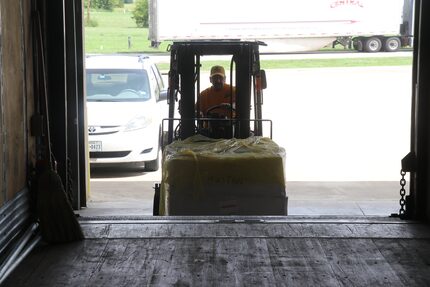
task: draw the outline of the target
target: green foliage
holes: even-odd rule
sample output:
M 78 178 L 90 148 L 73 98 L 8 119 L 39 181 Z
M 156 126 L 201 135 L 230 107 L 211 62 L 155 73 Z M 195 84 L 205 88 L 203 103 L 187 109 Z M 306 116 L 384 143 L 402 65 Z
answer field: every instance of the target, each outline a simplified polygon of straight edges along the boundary
M 114 0 L 91 0 L 91 4 L 95 3 L 94 4 L 94 8 L 103 9 L 103 10 L 112 11 L 114 7 Z
M 115 4 L 114 2 L 115 7 L 122 8 L 124 8 L 124 0 L 115 0 Z
M 84 0 L 84 4 L 85 10 L 88 6 L 88 1 L 90 1 L 90 8 L 94 9 L 99 10 L 113 11 L 114 7 L 120 7 L 120 8 L 124 7 L 124 0 Z
M 132 17 L 135 21 L 137 26 L 141 28 L 145 28 L 148 27 L 148 18 L 149 20 L 148 13 L 148 0 L 137 0 L 135 4 L 135 8 L 132 13 L 133 15 Z

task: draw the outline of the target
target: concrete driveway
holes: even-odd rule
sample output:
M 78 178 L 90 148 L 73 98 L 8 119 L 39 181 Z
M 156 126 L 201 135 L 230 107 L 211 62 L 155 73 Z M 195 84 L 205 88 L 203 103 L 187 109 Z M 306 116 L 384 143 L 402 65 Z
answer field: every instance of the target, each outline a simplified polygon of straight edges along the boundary
M 375 67 L 267 70 L 268 86 L 264 93 L 263 117 L 272 119 L 274 128 L 273 139 L 286 149 L 286 175 L 290 215 L 387 215 L 398 210 L 400 170 L 400 161 L 409 151 L 411 84 L 412 67 L 408 66 L 399 67 Z M 135 215 L 152 214 L 153 183 L 161 181 L 161 172 L 145 173 L 127 170 L 101 170 L 92 172 L 90 194 L 88 208 L 81 211 L 81 215 Z M 202 88 L 209 84 L 204 74 Z

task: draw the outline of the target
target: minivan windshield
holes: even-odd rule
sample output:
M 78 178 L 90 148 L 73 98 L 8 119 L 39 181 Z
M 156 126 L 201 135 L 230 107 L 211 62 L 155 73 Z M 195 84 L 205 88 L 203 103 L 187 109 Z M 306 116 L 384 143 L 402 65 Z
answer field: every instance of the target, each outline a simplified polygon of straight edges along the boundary
M 92 101 L 109 102 L 135 102 L 146 101 L 151 98 L 148 76 L 145 70 L 123 70 L 101 69 L 97 70 L 93 69 L 86 69 L 86 83 L 87 101 L 92 102 Z

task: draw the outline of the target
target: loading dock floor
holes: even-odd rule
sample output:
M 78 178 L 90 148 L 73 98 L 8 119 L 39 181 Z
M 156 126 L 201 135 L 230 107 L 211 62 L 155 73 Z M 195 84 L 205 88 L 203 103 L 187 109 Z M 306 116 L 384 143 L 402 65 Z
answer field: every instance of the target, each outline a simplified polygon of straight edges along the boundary
M 343 217 L 327 216 L 311 217 L 289 216 L 285 217 L 200 217 L 196 218 L 180 217 L 158 219 L 151 217 L 96 218 L 83 218 L 81 222 L 87 239 L 77 243 L 57 245 L 40 245 L 12 274 L 3 286 L 242 286 L 430 286 L 430 228 L 425 224 L 384 217 Z

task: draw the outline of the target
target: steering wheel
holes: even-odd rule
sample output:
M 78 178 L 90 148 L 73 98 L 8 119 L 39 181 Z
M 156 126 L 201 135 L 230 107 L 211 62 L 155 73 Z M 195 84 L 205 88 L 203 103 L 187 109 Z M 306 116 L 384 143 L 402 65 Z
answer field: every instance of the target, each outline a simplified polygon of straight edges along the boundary
M 215 105 L 207 109 L 205 114 L 207 115 L 207 116 L 211 114 L 215 114 L 216 116 L 216 113 L 213 113 L 214 110 L 221 109 L 235 112 L 236 111 L 235 108 L 232 107 L 231 104 L 227 103 L 223 103 L 221 104 Z
M 235 113 L 235 108 L 233 108 L 231 104 L 227 103 L 222 103 L 208 108 L 206 111 L 206 116 L 214 120 L 208 120 L 206 124 L 205 129 L 202 130 L 206 132 L 208 137 L 215 138 L 231 138 L 233 135 L 233 131 L 234 129 L 231 121 L 223 121 L 230 118 L 229 113 Z M 215 112 L 216 110 L 225 111 L 221 114 Z M 226 117 L 224 114 L 227 114 L 225 112 L 228 112 Z
M 142 97 L 141 93 L 133 89 L 122 89 L 117 95 L 118 98 L 135 98 L 137 99 Z

